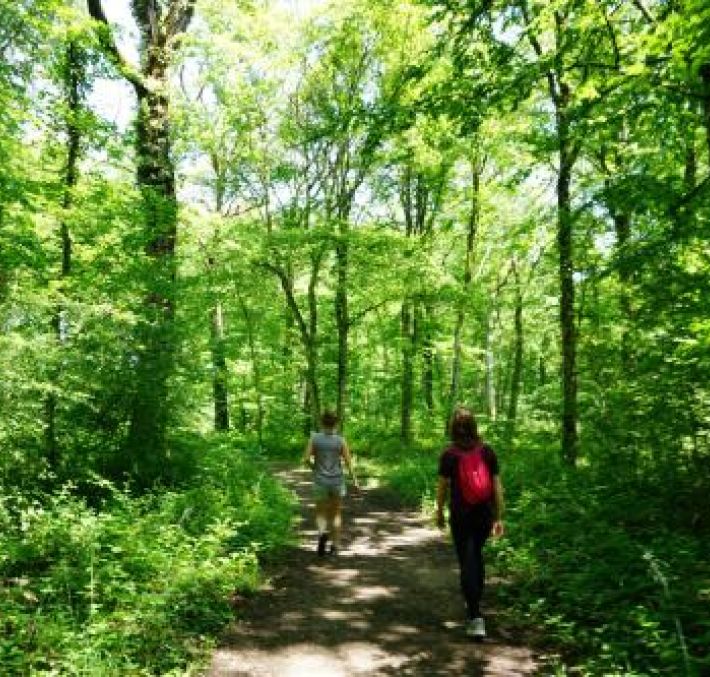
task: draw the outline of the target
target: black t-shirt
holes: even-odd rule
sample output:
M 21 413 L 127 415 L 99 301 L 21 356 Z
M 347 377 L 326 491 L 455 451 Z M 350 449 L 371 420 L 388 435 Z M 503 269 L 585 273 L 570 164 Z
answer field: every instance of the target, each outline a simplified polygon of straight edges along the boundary
M 450 479 L 450 513 L 452 517 L 468 515 L 477 513 L 481 518 L 492 519 L 493 511 L 493 500 L 472 507 L 464 505 L 457 480 L 458 472 L 458 464 L 461 453 L 473 452 L 476 447 L 462 448 L 452 446 L 443 451 L 440 457 L 438 475 Z M 499 471 L 498 459 L 493 449 L 484 443 L 482 451 L 482 457 L 487 466 L 492 477 L 498 475 Z

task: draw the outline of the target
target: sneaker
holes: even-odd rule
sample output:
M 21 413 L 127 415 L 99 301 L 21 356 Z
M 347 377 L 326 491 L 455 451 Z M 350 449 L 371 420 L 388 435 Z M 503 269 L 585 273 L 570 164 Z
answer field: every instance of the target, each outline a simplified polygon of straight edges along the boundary
M 483 617 L 477 617 L 467 621 L 465 630 L 466 636 L 477 640 L 481 640 L 485 639 L 486 635 L 485 623 Z
M 317 553 L 319 557 L 323 557 L 326 552 L 326 543 L 328 539 L 328 533 L 324 533 L 319 536 L 317 549 Z

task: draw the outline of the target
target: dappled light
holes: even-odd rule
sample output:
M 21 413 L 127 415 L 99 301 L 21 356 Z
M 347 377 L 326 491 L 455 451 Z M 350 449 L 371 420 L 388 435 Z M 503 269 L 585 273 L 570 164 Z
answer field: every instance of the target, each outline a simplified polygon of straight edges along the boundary
M 345 504 L 345 546 L 337 557 L 316 558 L 312 512 L 307 507 L 311 483 L 302 481 L 308 471 L 294 470 L 279 475 L 302 497 L 301 544 L 286 553 L 274 572 L 271 588 L 255 598 L 225 634 L 224 646 L 216 652 L 210 672 L 211 677 L 245 675 L 324 675 L 473 675 L 508 676 L 532 674 L 537 664 L 530 649 L 510 644 L 493 631 L 493 639 L 487 644 L 473 644 L 463 636 L 464 615 L 458 591 L 458 577 L 454 555 L 444 535 L 431 526 L 416 512 L 401 509 L 393 498 L 376 490 L 367 491 L 363 499 Z
M 515 675 L 710 675 L 710 0 L 0 0 L 0 677 L 144 676 Z

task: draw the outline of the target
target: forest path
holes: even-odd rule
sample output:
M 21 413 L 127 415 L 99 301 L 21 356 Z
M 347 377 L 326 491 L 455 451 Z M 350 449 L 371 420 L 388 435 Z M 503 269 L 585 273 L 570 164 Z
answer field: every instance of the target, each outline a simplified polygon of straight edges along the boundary
M 316 533 L 313 523 L 310 472 L 304 469 L 279 469 L 275 472 L 299 495 L 301 505 L 300 544 L 284 552 L 278 563 L 268 567 L 271 584 L 256 596 L 241 603 L 239 618 L 228 629 L 207 673 L 211 677 L 350 677 L 356 675 L 437 675 L 509 677 L 535 674 L 536 662 L 531 649 L 510 643 L 505 629 L 497 626 L 495 610 L 484 608 L 490 637 L 483 643 L 473 643 L 463 635 L 463 614 L 453 547 L 415 511 L 401 509 L 386 493 L 367 489 L 361 497 L 345 499 L 343 549 L 337 557 L 318 558 L 315 553 Z

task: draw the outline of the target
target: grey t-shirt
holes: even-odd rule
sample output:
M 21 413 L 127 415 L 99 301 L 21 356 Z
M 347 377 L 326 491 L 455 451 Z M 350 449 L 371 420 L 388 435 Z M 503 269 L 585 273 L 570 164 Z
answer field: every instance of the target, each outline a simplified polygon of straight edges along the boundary
M 341 454 L 344 442 L 342 437 L 334 433 L 317 432 L 311 435 L 311 440 L 314 452 L 314 478 L 316 482 L 328 486 L 340 486 L 343 481 L 343 472 L 341 460 Z

